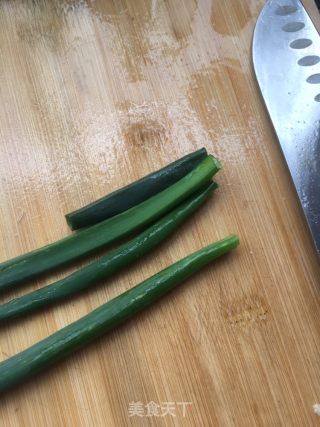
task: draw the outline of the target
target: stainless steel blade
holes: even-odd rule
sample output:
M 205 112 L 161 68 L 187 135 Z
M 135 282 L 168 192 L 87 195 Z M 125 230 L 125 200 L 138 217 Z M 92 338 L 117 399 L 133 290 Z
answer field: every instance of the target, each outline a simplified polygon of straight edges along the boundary
M 267 108 L 288 165 L 319 254 L 320 254 L 320 37 L 309 16 L 299 0 L 268 0 L 258 19 L 254 33 L 253 42 L 253 62 L 257 79 Z

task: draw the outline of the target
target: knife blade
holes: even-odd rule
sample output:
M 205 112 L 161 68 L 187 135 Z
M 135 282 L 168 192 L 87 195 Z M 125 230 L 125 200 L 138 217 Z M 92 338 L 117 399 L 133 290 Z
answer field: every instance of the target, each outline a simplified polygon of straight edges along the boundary
M 313 237 L 318 254 L 320 254 L 320 37 L 308 14 L 299 0 L 269 0 L 265 5 L 258 18 L 254 32 L 252 48 L 253 63 L 257 80 L 265 103 L 291 174 L 296 189 Z

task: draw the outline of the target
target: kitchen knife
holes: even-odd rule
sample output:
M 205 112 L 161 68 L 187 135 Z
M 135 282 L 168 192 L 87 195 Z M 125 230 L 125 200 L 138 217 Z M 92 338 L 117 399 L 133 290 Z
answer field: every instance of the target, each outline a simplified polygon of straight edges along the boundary
M 320 254 L 320 37 L 304 7 L 299 0 L 269 0 L 260 14 L 255 29 L 253 39 L 253 63 L 257 79 L 268 111 L 290 171 L 294 183 L 312 234 L 318 254 Z

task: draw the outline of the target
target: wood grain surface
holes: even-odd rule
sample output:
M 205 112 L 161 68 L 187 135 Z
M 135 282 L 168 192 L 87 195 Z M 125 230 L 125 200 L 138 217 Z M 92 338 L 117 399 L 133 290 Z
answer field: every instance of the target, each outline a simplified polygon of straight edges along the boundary
M 96 307 L 183 256 L 229 233 L 238 233 L 242 239 L 238 250 L 207 268 L 143 314 L 31 381 L 0 397 L 0 426 L 124 426 L 128 425 L 245 426 L 302 426 L 319 425 L 320 418 L 313 413 L 313 405 L 320 402 L 320 325 L 319 264 L 286 166 L 255 81 L 251 60 L 251 43 L 254 26 L 264 0 L 134 0 L 130 1 L 88 0 L 2 0 L 0 7 L 0 259 L 4 260 L 69 235 L 63 215 L 203 145 L 221 160 L 224 167 L 218 178 L 220 188 L 213 198 L 168 240 L 138 263 L 97 287 L 56 306 L 20 320 L 0 325 L 0 359 L 4 360 L 80 317 Z M 25 285 L 1 296 L 1 302 L 45 285 L 85 264 L 88 260 Z M 161 406 L 162 416 L 147 416 L 147 405 L 152 401 Z M 305 2 L 318 26 L 320 21 L 312 0 Z M 129 416 L 134 402 L 144 416 Z M 164 415 L 169 401 L 176 413 Z M 181 402 L 190 402 L 184 415 Z

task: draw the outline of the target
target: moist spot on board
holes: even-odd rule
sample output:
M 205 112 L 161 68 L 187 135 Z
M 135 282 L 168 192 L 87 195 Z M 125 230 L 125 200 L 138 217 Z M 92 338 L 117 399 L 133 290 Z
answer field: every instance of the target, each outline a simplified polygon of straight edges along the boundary
M 123 137 L 128 145 L 132 144 L 138 146 L 142 148 L 148 145 L 152 146 L 156 145 L 161 141 L 165 139 L 166 130 L 161 124 L 153 120 L 145 120 L 136 122 L 131 124 L 123 130 Z

